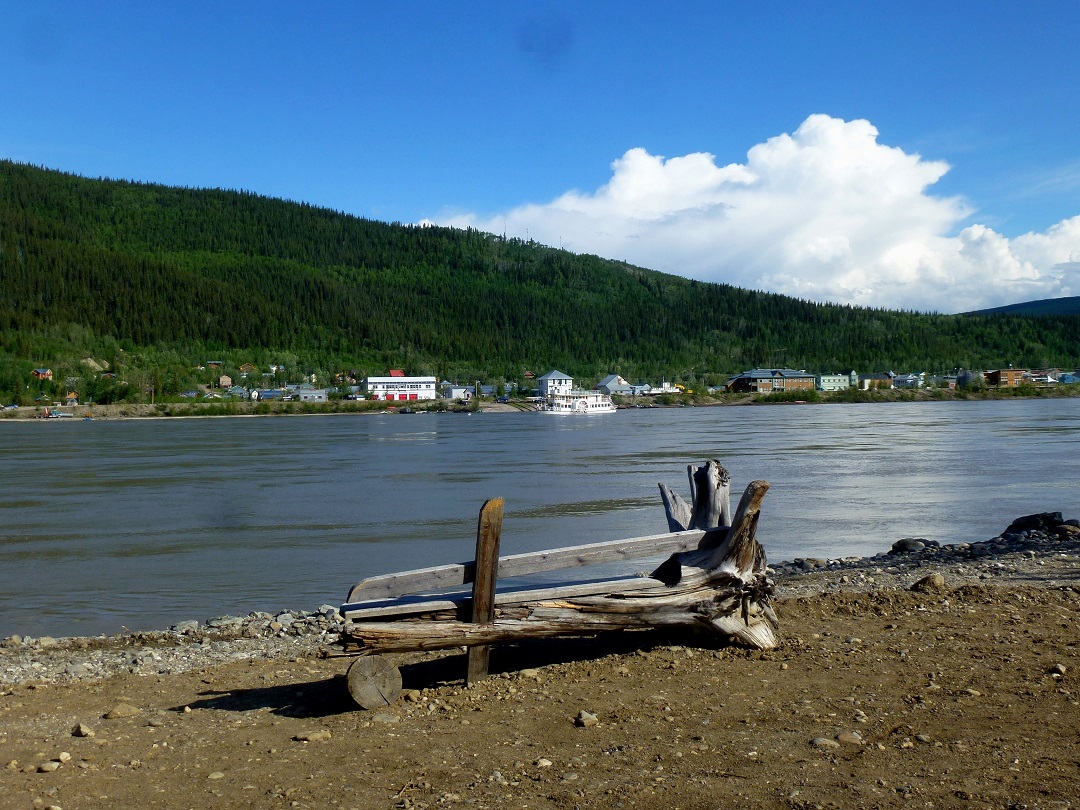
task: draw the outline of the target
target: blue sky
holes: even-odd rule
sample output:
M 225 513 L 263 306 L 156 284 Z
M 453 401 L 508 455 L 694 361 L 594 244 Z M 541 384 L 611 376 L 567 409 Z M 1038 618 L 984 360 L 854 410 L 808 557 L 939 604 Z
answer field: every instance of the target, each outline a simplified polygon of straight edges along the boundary
M 300 3 L 0 2 L 0 156 L 79 174 L 200 187 L 239 188 L 389 221 L 469 225 L 693 277 L 821 300 L 949 312 L 1080 292 L 1080 2 L 911 2 L 900 4 L 776 2 Z

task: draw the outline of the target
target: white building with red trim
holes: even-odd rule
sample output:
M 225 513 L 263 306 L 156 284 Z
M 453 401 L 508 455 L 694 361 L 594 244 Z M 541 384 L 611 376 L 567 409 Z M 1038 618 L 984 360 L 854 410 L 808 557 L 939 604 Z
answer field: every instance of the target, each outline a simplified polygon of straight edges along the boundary
M 403 401 L 432 400 L 436 399 L 436 377 L 409 377 L 399 370 L 391 370 L 389 376 L 369 376 L 362 381 L 362 392 L 369 398 L 382 401 Z

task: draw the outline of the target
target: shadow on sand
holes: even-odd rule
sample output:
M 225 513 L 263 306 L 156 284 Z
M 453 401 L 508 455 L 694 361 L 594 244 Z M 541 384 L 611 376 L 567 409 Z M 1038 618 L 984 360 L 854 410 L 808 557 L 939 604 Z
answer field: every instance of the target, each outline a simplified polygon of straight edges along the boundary
M 683 645 L 704 649 L 715 649 L 723 645 L 712 635 L 679 628 L 626 631 L 591 637 L 539 639 L 492 647 L 489 671 L 493 676 L 557 664 L 598 660 L 607 656 L 646 652 L 657 647 Z M 313 681 L 242 689 L 201 692 L 201 698 L 187 705 L 192 709 L 208 709 L 233 712 L 268 710 L 279 716 L 297 718 L 317 718 L 364 710 L 357 706 L 349 695 L 344 679 L 344 672 L 352 658 L 343 662 L 341 675 Z M 467 658 L 461 651 L 400 666 L 404 691 L 450 685 L 462 685 Z M 182 712 L 184 706 L 173 708 Z

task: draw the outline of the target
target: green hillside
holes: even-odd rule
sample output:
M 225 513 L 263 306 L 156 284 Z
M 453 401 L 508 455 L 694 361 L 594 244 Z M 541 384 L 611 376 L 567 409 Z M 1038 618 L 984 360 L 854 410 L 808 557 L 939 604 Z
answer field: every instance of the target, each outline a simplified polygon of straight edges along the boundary
M 616 371 L 629 378 L 708 382 L 755 365 L 782 365 L 817 370 L 936 370 L 956 367 L 1075 366 L 1080 362 L 1080 317 L 944 316 L 812 304 L 787 297 L 686 280 L 621 263 L 476 232 L 383 223 L 255 194 L 90 179 L 0 160 L 0 400 L 25 387 L 26 374 L 35 365 L 57 367 L 57 375 L 86 376 L 85 357 L 134 379 L 152 377 L 159 391 L 176 391 L 191 382 L 191 367 L 212 358 L 235 366 L 246 361 L 326 376 L 343 369 L 377 374 L 391 367 L 461 379 L 511 380 L 557 368 L 586 381 Z
M 1080 296 L 1071 296 L 1052 299 L 1043 299 L 982 310 L 970 313 L 976 315 L 1035 315 L 1039 316 L 1052 315 L 1080 315 Z

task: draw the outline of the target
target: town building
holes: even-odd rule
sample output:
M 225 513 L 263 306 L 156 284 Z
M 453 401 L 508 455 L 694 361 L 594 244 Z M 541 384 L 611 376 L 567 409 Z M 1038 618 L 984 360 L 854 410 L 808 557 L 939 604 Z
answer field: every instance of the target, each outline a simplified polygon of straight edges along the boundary
M 857 388 L 859 378 L 856 371 L 852 370 L 848 372 L 838 373 L 826 373 L 818 374 L 815 379 L 815 385 L 818 390 L 823 391 L 838 391 L 850 388 Z
M 573 388 L 573 378 L 557 370 L 553 370 L 538 378 L 539 390 L 539 396 L 544 399 L 554 395 L 569 395 Z
M 787 391 L 812 390 L 816 387 L 816 376 L 805 371 L 790 369 L 763 369 L 759 368 L 744 372 L 731 379 L 726 385 L 727 391 L 743 393 L 771 393 Z
M 473 387 L 461 384 L 449 382 L 444 380 L 439 385 L 439 391 L 441 396 L 446 399 L 455 400 L 469 400 L 473 395 Z
M 433 376 L 419 376 L 413 377 L 405 376 L 404 372 L 395 369 L 391 371 L 389 376 L 369 376 L 363 380 L 362 389 L 367 397 L 382 401 L 398 401 L 431 400 L 437 399 L 436 389 L 437 379 Z
M 886 372 L 859 376 L 859 386 L 860 390 L 893 389 L 893 381 L 896 376 L 894 372 Z
M 985 382 L 988 386 L 1007 387 L 1015 387 L 1021 384 L 1024 378 L 1026 371 L 1022 369 L 1006 368 L 1008 369 L 989 370 L 984 373 Z
M 894 388 L 922 388 L 925 384 L 925 372 L 893 375 L 892 384 Z
M 628 396 L 633 393 L 633 387 L 625 379 L 614 373 L 603 378 L 596 386 L 596 390 L 609 395 L 621 395 Z

